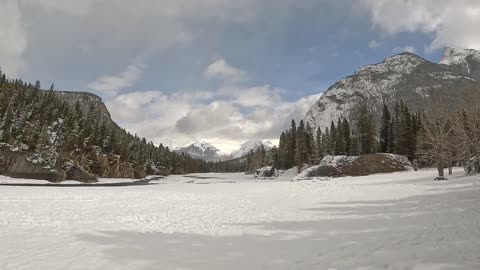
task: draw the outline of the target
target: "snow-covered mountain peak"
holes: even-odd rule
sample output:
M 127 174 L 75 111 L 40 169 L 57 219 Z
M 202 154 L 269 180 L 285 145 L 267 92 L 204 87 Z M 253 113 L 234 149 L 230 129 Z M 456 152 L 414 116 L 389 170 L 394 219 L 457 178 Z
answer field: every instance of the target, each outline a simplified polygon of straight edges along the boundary
M 257 139 L 253 140 L 250 140 L 244 143 L 239 149 L 235 151 L 231 154 L 232 158 L 238 158 L 246 156 L 249 152 L 259 150 L 262 146 L 266 149 L 264 150 L 269 150 L 273 148 L 273 145 L 271 141 L 265 141 Z
M 210 149 L 216 148 L 212 145 L 204 141 L 195 141 L 192 143 L 188 145 L 192 145 L 201 149 L 205 151 L 205 150 Z

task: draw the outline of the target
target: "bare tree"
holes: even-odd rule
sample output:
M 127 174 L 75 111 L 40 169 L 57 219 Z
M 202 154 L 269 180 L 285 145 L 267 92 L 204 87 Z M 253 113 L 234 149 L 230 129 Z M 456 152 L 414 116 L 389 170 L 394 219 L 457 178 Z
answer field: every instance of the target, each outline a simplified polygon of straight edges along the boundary
M 433 97 L 430 103 L 425 111 L 422 115 L 420 132 L 418 139 L 418 155 L 421 160 L 427 163 L 435 164 L 438 170 L 438 177 L 434 180 L 447 180 L 444 176 L 444 167 L 449 166 L 450 168 L 452 161 L 456 160 L 457 146 L 455 134 L 455 126 L 453 123 L 453 113 L 451 113 L 445 101 L 440 98 Z
M 480 173 L 480 94 L 478 90 L 467 92 L 463 100 L 460 104 L 461 109 L 455 116 L 454 122 L 456 126 L 455 129 L 457 138 L 459 141 L 459 146 L 458 153 L 460 158 L 468 163 L 467 165 L 474 168 L 467 170 L 467 173 Z

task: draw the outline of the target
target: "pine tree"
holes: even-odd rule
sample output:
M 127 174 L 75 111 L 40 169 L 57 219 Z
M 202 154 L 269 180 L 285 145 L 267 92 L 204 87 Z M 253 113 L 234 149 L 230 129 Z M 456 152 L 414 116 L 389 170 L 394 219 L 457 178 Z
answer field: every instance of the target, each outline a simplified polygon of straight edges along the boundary
M 0 82 L 0 87 L 3 87 L 6 83 L 6 76 L 4 73 L 1 77 Z
M 389 147 L 390 143 L 389 138 L 389 134 L 391 118 L 390 112 L 387 105 L 385 104 L 384 104 L 382 112 L 381 120 L 380 135 L 380 151 L 383 153 L 388 153 L 389 151 Z
M 306 162 L 311 165 L 311 161 L 313 157 L 315 148 L 314 143 L 315 145 L 313 130 L 309 122 L 308 121 L 305 128 L 305 132 L 306 150 Z
M 282 133 L 279 140 L 278 157 L 278 168 L 282 169 L 286 169 L 286 163 L 285 165 L 286 155 L 286 136 L 285 132 L 282 132 Z
M 11 136 L 12 118 L 13 117 L 12 106 L 9 106 L 2 120 L 2 124 L 1 128 L 2 132 L 2 136 L 1 141 L 5 143 L 9 143 L 10 142 L 12 138 Z
M 392 126 L 393 144 L 393 149 L 392 153 L 399 154 L 400 152 L 401 144 L 400 139 L 401 141 L 400 128 L 401 130 L 400 123 L 400 114 L 401 110 L 400 107 L 401 107 L 399 102 L 396 102 L 395 107 L 395 112 L 394 116 L 392 120 Z
M 297 145 L 296 147 L 297 139 L 297 129 L 295 121 L 292 118 L 291 125 L 290 134 L 289 147 L 288 154 L 289 152 L 288 163 L 289 167 L 295 166 L 293 165 L 297 163 L 296 160 L 296 153 Z
M 375 152 L 375 142 L 376 128 L 375 119 L 372 113 L 368 109 L 366 103 L 359 105 L 356 114 L 356 122 L 359 141 L 358 142 L 360 145 L 360 154 L 370 154 Z
M 335 143 L 336 151 L 335 149 L 336 155 L 346 155 L 346 149 L 345 151 L 346 146 L 345 135 L 343 123 L 341 118 L 339 118 L 337 122 L 337 126 L 336 145 Z
M 346 155 L 350 155 L 351 151 L 351 143 L 350 126 L 348 120 L 345 118 L 343 118 L 343 133 L 345 144 L 345 153 Z
M 323 143 L 324 155 L 331 155 L 331 151 L 332 151 L 331 147 L 330 132 L 328 127 L 325 129 L 325 133 L 323 133 L 322 141 Z
M 303 120 L 301 120 L 299 126 L 297 130 L 296 154 L 297 168 L 299 173 L 300 173 L 304 163 L 307 162 L 308 158 L 307 141 L 308 136 L 307 133 Z
M 338 134 L 337 131 L 336 127 L 333 121 L 331 121 L 330 129 L 330 133 L 329 144 L 330 142 L 329 148 L 331 152 L 328 154 L 332 155 L 336 155 L 336 143 Z
M 322 132 L 320 128 L 317 128 L 316 137 L 317 156 L 318 157 L 316 157 L 319 162 L 322 158 L 323 158 L 325 154 L 324 153 L 324 148 L 323 139 L 322 141 L 323 136 Z

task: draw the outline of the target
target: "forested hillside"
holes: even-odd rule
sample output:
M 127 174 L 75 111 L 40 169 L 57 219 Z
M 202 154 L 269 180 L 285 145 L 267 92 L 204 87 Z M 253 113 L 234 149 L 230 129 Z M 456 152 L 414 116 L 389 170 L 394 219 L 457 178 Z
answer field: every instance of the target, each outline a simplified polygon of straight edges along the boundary
M 214 163 L 192 158 L 188 155 L 172 151 L 162 145 L 157 146 L 136 134 L 132 134 L 121 128 L 112 120 L 105 106 L 99 97 L 89 93 L 56 91 L 53 85 L 47 90 L 42 90 L 39 80 L 34 84 L 26 83 L 18 79 L 10 79 L 0 71 L 0 139 L 4 146 L 9 146 L 11 151 L 25 153 L 26 158 L 33 163 L 39 164 L 58 172 L 66 172 L 65 178 L 72 178 L 68 173 L 72 166 L 78 167 L 94 176 L 105 177 L 129 177 L 141 178 L 148 174 L 158 174 L 221 171 L 238 171 L 243 169 L 243 162 L 224 162 Z

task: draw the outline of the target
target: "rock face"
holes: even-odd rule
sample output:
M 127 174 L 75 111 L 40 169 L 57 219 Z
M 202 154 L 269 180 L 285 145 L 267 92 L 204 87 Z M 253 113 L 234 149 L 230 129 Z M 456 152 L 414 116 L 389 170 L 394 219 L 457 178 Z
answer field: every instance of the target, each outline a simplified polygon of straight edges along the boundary
M 89 108 L 95 108 L 98 112 L 97 116 L 98 116 L 96 120 L 101 123 L 105 122 L 110 123 L 114 123 L 111 118 L 111 116 L 106 106 L 100 97 L 94 94 L 86 92 L 61 91 L 60 91 L 55 91 L 54 93 L 60 100 L 65 101 L 74 106 L 77 101 L 87 106 L 83 106 L 84 110 L 84 113 L 88 113 Z
M 414 110 L 424 107 L 429 96 L 434 93 L 442 96 L 452 103 L 457 102 L 464 92 L 480 88 L 480 52 L 473 50 L 466 50 L 446 48 L 442 60 L 438 63 L 433 63 L 414 54 L 406 52 L 386 58 L 383 62 L 363 67 L 358 70 L 352 75 L 340 80 L 330 87 L 310 109 L 306 114 L 305 119 L 314 128 L 320 127 L 324 129 L 330 126 L 331 121 L 336 121 L 340 116 L 351 118 L 353 109 L 361 102 L 365 102 L 375 112 L 380 112 L 384 103 L 390 104 L 401 99 Z
M 362 176 L 380 173 L 389 173 L 413 169 L 412 165 L 406 157 L 397 155 L 380 153 L 382 154 L 373 154 L 356 157 L 346 156 L 327 156 L 322 159 L 319 165 L 310 168 L 302 172 L 297 178 L 300 179 L 306 179 L 314 177 L 331 177 L 354 176 Z
M 27 178 L 45 180 L 52 182 L 59 182 L 67 179 L 67 174 L 62 170 L 57 170 L 46 168 L 39 164 L 34 163 L 28 160 L 24 152 L 19 152 L 11 150 L 10 146 L 6 145 L 0 145 L 0 174 L 16 178 Z

